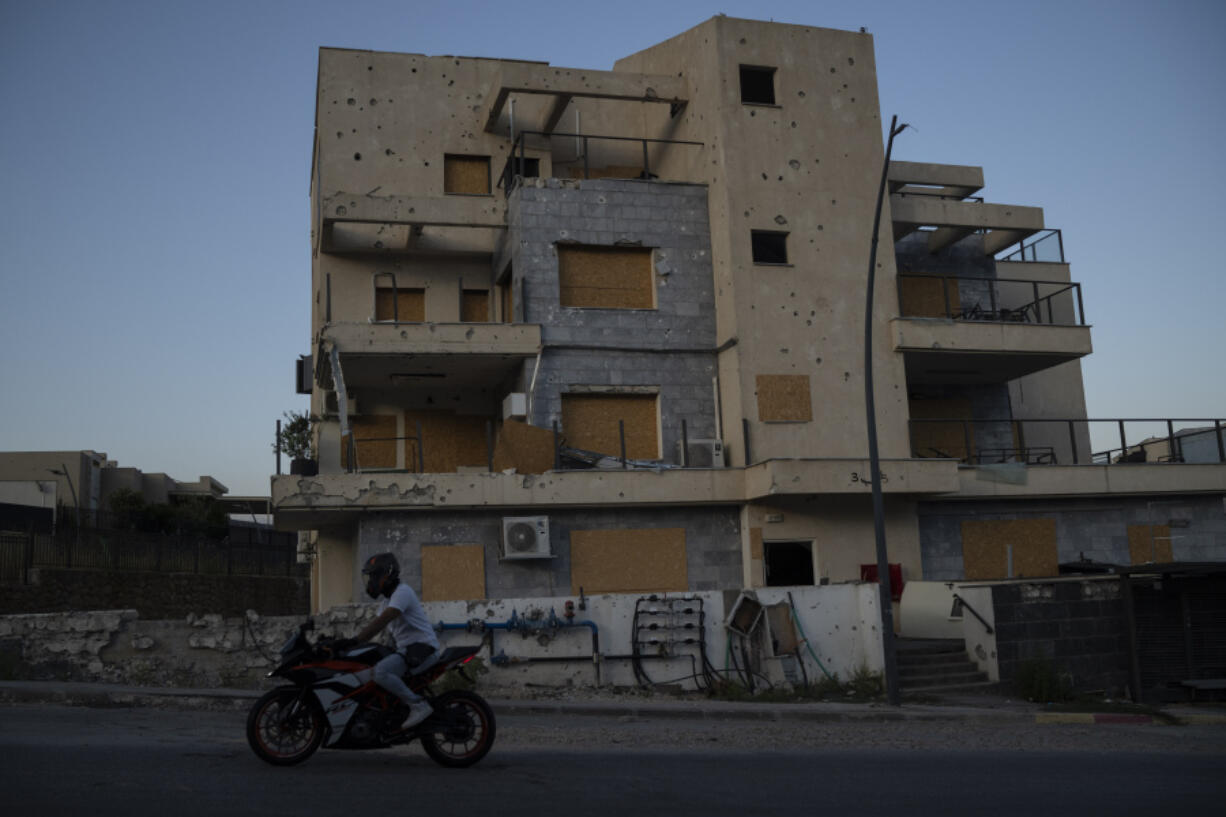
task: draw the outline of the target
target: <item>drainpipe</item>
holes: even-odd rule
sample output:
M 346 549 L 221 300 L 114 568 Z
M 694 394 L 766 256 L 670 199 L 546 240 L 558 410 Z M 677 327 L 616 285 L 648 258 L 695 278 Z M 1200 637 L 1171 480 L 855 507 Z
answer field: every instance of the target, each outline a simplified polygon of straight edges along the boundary
M 511 617 L 503 622 L 487 622 L 480 619 L 475 619 L 462 623 L 447 622 L 439 621 L 434 628 L 440 631 L 464 630 L 470 632 L 483 632 L 487 630 L 504 630 L 510 632 L 522 632 L 525 636 L 533 631 L 556 630 L 586 625 L 592 632 L 591 659 L 594 667 L 597 687 L 601 684 L 598 625 L 590 620 L 564 621 L 558 618 L 555 611 L 552 607 L 549 616 L 544 622 L 537 624 L 519 617 L 517 611 L 513 609 Z M 584 660 L 583 656 L 550 656 L 515 658 L 506 657 L 504 652 L 496 656 L 494 652 L 493 634 L 491 631 L 490 646 L 491 661 L 499 666 L 508 663 L 530 663 Z

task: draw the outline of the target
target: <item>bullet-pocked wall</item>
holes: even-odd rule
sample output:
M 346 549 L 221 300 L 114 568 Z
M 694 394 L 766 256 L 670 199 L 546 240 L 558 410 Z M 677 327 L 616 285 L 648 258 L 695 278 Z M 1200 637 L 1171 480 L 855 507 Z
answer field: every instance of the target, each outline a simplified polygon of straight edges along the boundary
M 402 578 L 427 599 L 442 600 L 430 587 L 430 577 L 423 577 L 423 562 L 446 552 L 436 551 L 423 558 L 423 548 L 460 548 L 478 546 L 480 551 L 470 552 L 469 571 L 480 570 L 480 576 L 462 576 L 470 588 L 479 582 L 483 587 L 481 594 L 465 594 L 460 598 L 507 598 L 572 595 L 577 566 L 599 581 L 600 563 L 576 565 L 575 540 L 599 538 L 602 532 L 615 536 L 623 532 L 651 543 L 655 533 L 668 532 L 667 545 L 683 543 L 683 551 L 669 551 L 670 567 L 678 567 L 677 556 L 680 552 L 684 581 L 692 591 L 731 589 L 741 587 L 741 562 L 739 510 L 725 507 L 683 508 L 674 507 L 665 509 L 557 510 L 539 514 L 548 518 L 551 557 L 535 559 L 502 559 L 503 517 L 529 515 L 519 511 L 416 513 L 391 513 L 363 516 L 359 529 L 358 563 L 375 553 L 390 551 L 400 560 Z M 615 592 L 658 591 L 660 587 L 619 587 L 613 590 L 587 584 L 584 592 Z M 354 599 L 365 598 L 357 576 L 353 585 Z M 639 556 L 652 559 L 650 545 Z
M 678 462 L 677 447 L 684 433 L 690 439 L 716 437 L 716 378 L 714 301 L 705 185 L 613 180 L 565 181 L 529 180 L 512 194 L 508 208 L 508 246 L 517 299 L 517 319 L 541 325 L 543 352 L 539 366 L 525 367 L 523 389 L 530 394 L 531 422 L 544 428 L 565 420 L 564 400 L 575 395 L 656 396 L 657 447 L 643 458 Z M 568 252 L 592 253 L 596 263 L 584 283 L 595 302 L 626 284 L 627 271 L 604 266 L 600 252 L 639 254 L 643 270 L 641 292 L 608 297 L 638 297 L 639 307 L 571 305 L 575 298 L 562 278 L 563 257 Z M 573 440 L 581 430 L 562 428 L 563 433 Z

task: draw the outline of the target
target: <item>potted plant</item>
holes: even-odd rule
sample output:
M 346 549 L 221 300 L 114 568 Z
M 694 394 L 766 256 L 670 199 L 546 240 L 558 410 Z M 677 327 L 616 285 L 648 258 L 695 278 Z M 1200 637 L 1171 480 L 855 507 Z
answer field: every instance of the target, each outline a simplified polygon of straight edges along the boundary
M 286 411 L 279 435 L 274 443 L 274 451 L 280 451 L 291 458 L 290 474 L 300 476 L 315 476 L 318 472 L 318 464 L 313 454 L 313 443 L 312 424 L 318 419 L 304 412 Z

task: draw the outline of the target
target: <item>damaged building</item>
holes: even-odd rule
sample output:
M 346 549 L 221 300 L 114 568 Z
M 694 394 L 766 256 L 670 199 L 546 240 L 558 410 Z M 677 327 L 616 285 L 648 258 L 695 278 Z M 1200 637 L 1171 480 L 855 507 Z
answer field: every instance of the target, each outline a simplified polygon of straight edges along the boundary
M 310 394 L 316 464 L 271 482 L 276 525 L 298 532 L 312 563 L 312 606 L 318 610 L 360 598 L 358 567 L 368 554 L 391 550 L 425 601 L 707 591 L 859 581 L 875 559 L 864 399 L 864 301 L 873 218 L 884 153 L 872 35 L 719 16 L 601 71 L 510 60 L 321 48 L 311 180 L 311 346 L 299 364 L 299 392 Z M 1072 278 L 1060 238 L 1037 207 L 985 202 L 981 168 L 896 161 L 890 163 L 879 253 L 873 327 L 877 418 L 889 553 L 902 581 L 1057 576 L 1068 562 L 1219 561 L 1226 552 L 1226 472 L 1222 420 L 1168 421 L 1156 434 L 1110 417 L 1113 450 L 1094 450 L 1079 361 L 1092 350 L 1085 309 L 1095 297 Z M 1142 441 L 1165 442 L 1165 455 L 1147 457 Z

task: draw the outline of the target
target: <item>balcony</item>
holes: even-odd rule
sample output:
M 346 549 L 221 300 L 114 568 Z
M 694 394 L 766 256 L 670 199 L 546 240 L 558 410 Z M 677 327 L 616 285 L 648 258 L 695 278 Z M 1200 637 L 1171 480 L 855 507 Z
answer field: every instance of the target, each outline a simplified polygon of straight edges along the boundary
M 695 156 L 686 154 L 687 149 L 702 146 L 702 142 L 680 140 L 535 131 L 521 131 L 516 134 L 511 153 L 500 175 L 498 185 L 507 197 L 523 179 L 541 176 L 541 160 L 548 156 L 551 175 L 558 178 L 584 179 L 607 178 L 692 182 L 685 170 Z
M 472 387 L 495 383 L 516 372 L 523 361 L 534 357 L 542 346 L 540 325 L 484 323 L 414 323 L 387 321 L 372 323 L 328 323 L 321 329 L 319 353 L 316 357 L 316 382 L 328 390 L 333 386 L 332 353 L 334 348 L 347 387 L 382 387 L 429 384 L 451 387 Z
M 900 316 L 891 321 L 894 350 L 904 354 L 909 384 L 939 383 L 956 384 L 1003 382 L 1082 357 L 1092 350 L 1079 282 L 901 273 L 897 277 Z

